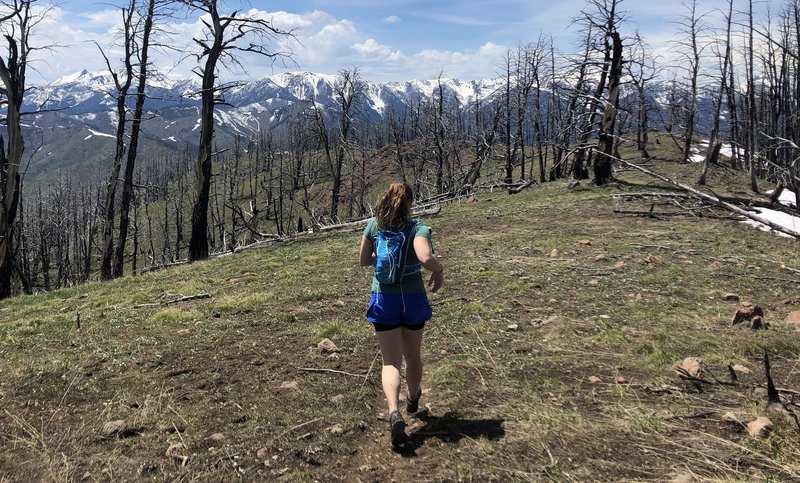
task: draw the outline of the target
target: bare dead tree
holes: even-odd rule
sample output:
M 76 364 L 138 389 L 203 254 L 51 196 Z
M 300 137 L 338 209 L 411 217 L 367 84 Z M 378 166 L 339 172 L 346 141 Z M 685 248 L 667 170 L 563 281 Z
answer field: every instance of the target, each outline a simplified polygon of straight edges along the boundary
M 332 166 L 333 182 L 331 200 L 331 209 L 330 214 L 331 220 L 335 222 L 338 218 L 338 208 L 342 182 L 342 169 L 344 162 L 356 108 L 362 97 L 365 87 L 358 70 L 355 68 L 342 70 L 335 81 L 333 91 L 334 99 L 340 112 L 339 113 L 335 161 Z
M 611 38 L 611 60 L 609 73 L 608 94 L 598 136 L 598 155 L 594 167 L 594 181 L 597 186 L 605 184 L 612 178 L 612 159 L 615 144 L 614 139 L 614 131 L 617 115 L 619 96 L 619 87 L 622 75 L 622 55 L 623 49 L 621 37 L 614 24 L 609 23 L 609 31 L 606 36 Z M 614 19 L 613 11 L 609 18 Z
M 52 46 L 36 47 L 31 45 L 31 37 L 38 25 L 50 12 L 49 8 L 39 11 L 33 11 L 34 0 L 10 0 L 0 2 L 0 27 L 3 31 L 8 50 L 6 54 L 0 58 L 0 101 L 5 104 L 6 112 L 4 122 L 6 126 L 7 142 L 0 135 L 0 219 L 0 299 L 11 297 L 13 292 L 12 275 L 15 264 L 16 249 L 14 245 L 17 213 L 20 196 L 20 166 L 25 146 L 22 129 L 22 104 L 26 91 L 26 74 L 31 55 L 38 50 L 53 48 Z
M 221 94 L 232 86 L 218 83 L 219 65 L 228 62 L 243 68 L 238 56 L 247 53 L 274 60 L 287 57 L 289 53 L 278 51 L 270 51 L 269 46 L 275 38 L 293 35 L 290 31 L 282 30 L 266 19 L 243 15 L 241 11 L 236 10 L 229 14 L 220 13 L 218 0 L 178 0 L 192 11 L 207 15 L 201 19 L 206 28 L 205 37 L 193 39 L 200 49 L 195 58 L 203 64 L 195 68 L 195 73 L 202 78 L 201 97 L 200 133 L 195 185 L 195 194 L 193 206 L 189 247 L 189 259 L 193 261 L 207 258 L 209 253 L 208 233 L 208 219 L 209 191 L 211 180 L 212 147 L 214 136 L 214 114 L 216 106 L 224 102 Z
M 754 26 L 753 0 L 749 0 L 748 4 L 749 8 L 748 13 L 749 33 L 748 37 L 747 58 L 747 122 L 747 128 L 746 157 L 751 183 L 751 190 L 756 193 L 759 192 L 757 180 L 757 169 L 756 156 L 757 148 L 756 144 L 757 140 L 756 132 L 757 128 L 757 114 L 755 96 L 755 89 L 754 40 L 755 33 Z
M 680 46 L 686 49 L 682 54 L 686 61 L 687 79 L 689 87 L 688 99 L 684 108 L 686 112 L 684 123 L 682 155 L 681 162 L 686 164 L 689 160 L 695 128 L 697 109 L 698 86 L 701 67 L 701 57 L 707 45 L 700 38 L 708 28 L 704 21 L 705 14 L 699 14 L 696 0 L 691 0 L 691 2 L 684 4 L 687 11 L 681 18 L 679 22 L 687 38 L 679 42 Z
M 658 71 L 651 53 L 646 49 L 642 40 L 637 33 L 629 55 L 630 60 L 624 64 L 628 76 L 636 91 L 637 99 L 637 149 L 643 159 L 651 158 L 648 150 L 649 138 L 649 115 L 651 107 L 648 102 L 646 85 L 656 77 Z
M 133 180 L 136 167 L 139 140 L 146 96 L 146 85 L 150 67 L 149 59 L 149 52 L 157 4 L 155 0 L 147 0 L 145 12 L 139 17 L 144 21 L 139 39 L 134 38 L 135 51 L 138 63 L 136 99 L 130 133 L 130 139 L 126 157 L 125 172 L 119 212 L 119 232 L 114 250 L 113 277 L 121 277 L 124 272 L 124 259 L 130 221 L 130 210 L 134 195 L 134 187 Z M 163 12 L 162 16 L 169 16 L 171 12 Z M 105 249 L 110 251 L 110 246 L 106 245 Z
M 125 137 L 127 118 L 127 108 L 126 103 L 128 92 L 133 80 L 133 71 L 134 41 L 135 29 L 133 20 L 136 9 L 136 0 L 130 0 L 128 8 L 121 8 L 123 45 L 123 62 L 124 70 L 121 76 L 112 66 L 106 54 L 100 45 L 96 43 L 114 83 L 115 91 L 112 96 L 116 98 L 116 106 L 117 122 L 115 134 L 115 145 L 114 158 L 110 177 L 107 186 L 103 218 L 104 223 L 103 230 L 101 270 L 101 279 L 107 280 L 112 278 L 113 242 L 115 210 L 115 201 L 119 177 L 125 150 Z
M 726 32 L 724 52 L 720 54 L 721 66 L 721 70 L 720 81 L 715 100 L 715 106 L 708 148 L 705 156 L 702 170 L 698 180 L 698 185 L 705 185 L 707 177 L 711 164 L 716 164 L 720 152 L 721 144 L 718 140 L 720 125 L 719 121 L 728 74 L 727 73 L 730 64 L 731 46 L 731 30 L 733 14 L 733 0 L 729 0 L 728 5 L 728 10 L 726 16 Z

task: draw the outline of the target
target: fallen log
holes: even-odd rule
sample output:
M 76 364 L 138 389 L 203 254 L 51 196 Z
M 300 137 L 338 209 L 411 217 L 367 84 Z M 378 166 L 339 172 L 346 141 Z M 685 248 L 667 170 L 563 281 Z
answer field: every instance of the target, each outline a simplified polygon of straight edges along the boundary
M 640 171 L 650 176 L 665 182 L 702 199 L 752 220 L 767 226 L 772 229 L 800 240 L 800 232 L 784 227 L 765 218 L 751 213 L 744 209 L 723 200 L 715 196 L 710 195 L 684 184 L 675 181 L 665 176 L 643 167 L 618 158 L 614 158 L 616 162 Z
M 331 225 L 326 225 L 318 228 L 317 231 L 322 232 L 341 229 L 351 228 L 366 224 L 372 217 L 349 222 Z M 434 208 L 412 212 L 412 216 L 416 217 L 421 216 L 428 216 L 438 214 L 441 210 L 441 206 L 436 206 Z
M 206 293 L 201 293 L 192 295 L 180 297 L 180 298 L 164 302 L 167 305 L 169 305 L 182 302 L 200 299 L 204 299 L 211 298 L 211 295 Z

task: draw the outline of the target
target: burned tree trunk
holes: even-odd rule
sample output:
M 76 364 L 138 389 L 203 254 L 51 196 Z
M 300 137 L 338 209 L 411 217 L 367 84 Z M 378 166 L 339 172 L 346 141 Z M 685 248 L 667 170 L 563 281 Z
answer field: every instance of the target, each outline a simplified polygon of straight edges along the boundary
M 618 32 L 614 31 L 609 34 L 612 40 L 612 57 L 609 75 L 608 93 L 599 135 L 598 152 L 594 168 L 594 182 L 598 185 L 606 184 L 612 178 L 612 159 L 614 147 L 614 133 L 619 95 L 619 86 L 622 73 L 622 41 Z
M 114 254 L 113 273 L 114 277 L 122 277 L 124 270 L 124 256 L 130 221 L 129 215 L 133 196 L 133 183 L 143 111 L 144 106 L 148 64 L 148 55 L 155 5 L 155 0 L 149 0 L 139 53 L 139 68 L 136 101 L 130 135 L 130 143 L 128 148 L 120 207 L 119 231 Z M 131 270 L 135 271 L 135 267 Z

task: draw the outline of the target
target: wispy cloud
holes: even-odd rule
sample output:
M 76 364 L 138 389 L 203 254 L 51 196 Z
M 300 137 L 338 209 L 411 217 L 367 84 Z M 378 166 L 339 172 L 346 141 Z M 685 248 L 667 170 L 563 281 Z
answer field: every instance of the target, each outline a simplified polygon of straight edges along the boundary
M 395 15 L 390 15 L 392 16 L 385 17 L 383 20 L 384 23 L 393 24 L 398 23 L 402 20 L 399 16 Z
M 445 14 L 429 13 L 425 15 L 425 17 L 432 20 L 445 23 L 468 26 L 487 26 L 496 25 L 496 22 L 474 17 Z

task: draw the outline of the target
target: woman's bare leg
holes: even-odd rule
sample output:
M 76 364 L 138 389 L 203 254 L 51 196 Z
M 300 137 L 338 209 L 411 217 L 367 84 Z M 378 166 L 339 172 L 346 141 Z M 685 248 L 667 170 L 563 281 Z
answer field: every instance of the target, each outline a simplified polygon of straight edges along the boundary
M 382 378 L 382 386 L 387 402 L 389 414 L 398 410 L 398 405 L 401 381 L 400 372 L 402 363 L 404 342 L 403 331 L 402 327 L 386 331 L 376 332 L 376 336 L 379 344 L 383 359 Z
M 406 381 L 409 397 L 414 398 L 417 396 L 421 382 L 423 365 L 421 357 L 421 345 L 424 329 L 416 330 L 409 330 L 402 328 L 403 350 L 406 362 Z

